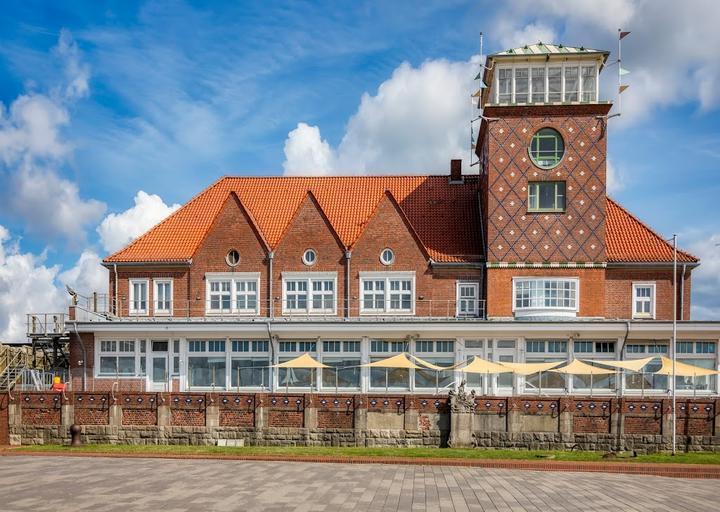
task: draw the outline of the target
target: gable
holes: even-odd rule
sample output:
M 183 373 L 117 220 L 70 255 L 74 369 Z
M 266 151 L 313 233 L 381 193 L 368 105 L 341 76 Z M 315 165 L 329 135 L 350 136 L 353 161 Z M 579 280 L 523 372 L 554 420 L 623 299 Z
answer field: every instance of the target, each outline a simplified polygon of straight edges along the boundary
M 257 264 L 265 259 L 266 245 L 256 228 L 252 219 L 242 205 L 239 198 L 232 192 L 225 201 L 222 207 L 193 256 L 193 261 L 202 261 L 206 271 L 224 271 L 229 269 L 225 261 L 228 250 L 235 249 L 240 253 L 241 262 L 234 270 L 248 269 L 255 270 Z
M 393 250 L 396 259 L 395 264 L 402 266 L 404 261 L 410 261 L 417 262 L 420 258 L 423 262 L 427 262 L 429 256 L 414 230 L 401 209 L 390 193 L 386 193 L 377 204 L 372 216 L 368 219 L 360 236 L 352 247 L 354 261 L 372 265 L 377 263 L 379 268 L 384 267 L 379 261 L 379 253 L 386 247 Z
M 300 204 L 281 237 L 275 249 L 276 258 L 288 257 L 300 259 L 305 249 L 312 248 L 317 252 L 318 260 L 316 266 L 321 267 L 326 263 L 335 262 L 344 256 L 345 248 L 322 210 L 312 195 L 308 193 L 305 198 Z

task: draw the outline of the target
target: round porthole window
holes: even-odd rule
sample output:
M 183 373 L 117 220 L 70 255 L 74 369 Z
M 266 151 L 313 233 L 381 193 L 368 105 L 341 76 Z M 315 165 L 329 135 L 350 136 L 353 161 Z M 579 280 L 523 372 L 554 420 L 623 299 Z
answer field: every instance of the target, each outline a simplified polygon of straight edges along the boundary
M 303 252 L 302 260 L 305 265 L 310 266 L 315 264 L 317 257 L 317 255 L 314 249 L 306 249 L 304 253 Z
M 534 164 L 543 169 L 549 169 L 554 167 L 559 164 L 563 157 L 565 152 L 564 142 L 562 137 L 559 132 L 552 128 L 542 128 L 533 135 L 529 150 L 529 155 Z
M 394 261 L 394 253 L 390 248 L 387 248 L 383 249 L 380 255 L 380 261 L 385 265 L 389 265 L 393 263 Z
M 229 266 L 233 267 L 237 266 L 240 262 L 240 255 L 238 251 L 234 249 L 232 249 L 227 253 L 226 257 L 226 261 Z

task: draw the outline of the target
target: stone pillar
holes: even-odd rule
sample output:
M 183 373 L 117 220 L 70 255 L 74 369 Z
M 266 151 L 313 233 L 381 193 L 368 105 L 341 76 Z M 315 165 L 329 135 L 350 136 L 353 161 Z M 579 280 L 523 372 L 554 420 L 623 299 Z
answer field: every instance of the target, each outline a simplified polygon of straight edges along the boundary
M 559 401 L 559 432 L 562 434 L 573 434 L 574 412 L 574 402 L 572 398 L 561 398 Z
M 171 426 L 171 417 L 170 406 L 163 403 L 157 406 L 157 426 Z
M 266 394 L 265 394 L 256 394 L 255 414 L 254 416 L 255 420 L 255 424 L 254 424 L 256 431 L 261 430 L 267 426 L 268 422 L 267 396 Z
M 205 427 L 218 427 L 220 422 L 220 412 L 217 397 L 216 395 L 207 394 L 205 398 L 206 409 L 205 414 Z
M 672 430 L 673 425 L 672 418 L 672 400 L 668 399 L 662 399 L 662 406 L 661 432 L 663 436 L 667 436 L 669 439 L 672 435 Z
M 304 395 L 304 421 L 303 426 L 307 429 L 316 429 L 318 424 L 316 403 L 315 405 L 313 395 Z
M 109 412 L 109 425 L 111 426 L 120 427 L 122 424 L 122 406 L 120 405 L 114 404 L 110 405 Z
M 467 393 L 465 389 L 465 385 L 463 381 L 457 389 L 449 391 L 450 405 L 450 436 L 448 441 L 448 445 L 453 448 L 470 447 L 474 447 L 473 436 L 473 420 L 475 405 L 475 395 L 474 391 Z
M 22 426 L 22 408 L 20 403 L 15 402 L 11 402 L 8 406 L 8 419 L 10 427 L 15 426 Z
M 507 433 L 516 433 L 522 431 L 522 412 L 519 407 L 518 400 L 512 397 L 507 399 Z
M 416 431 L 420 429 L 418 423 L 419 419 L 419 415 L 415 401 L 413 395 L 406 395 L 404 398 L 405 407 L 404 414 L 404 423 L 403 427 L 405 431 Z
M 74 405 L 69 403 L 61 405 L 61 418 L 62 426 L 68 427 L 74 424 Z
M 611 406 L 610 433 L 614 435 L 620 435 L 620 436 L 624 434 L 624 415 L 622 412 L 624 404 L 624 400 L 622 397 L 618 399 L 611 399 Z
M 714 411 L 715 415 L 714 420 L 714 436 L 720 436 L 720 399 L 716 399 L 714 405 Z

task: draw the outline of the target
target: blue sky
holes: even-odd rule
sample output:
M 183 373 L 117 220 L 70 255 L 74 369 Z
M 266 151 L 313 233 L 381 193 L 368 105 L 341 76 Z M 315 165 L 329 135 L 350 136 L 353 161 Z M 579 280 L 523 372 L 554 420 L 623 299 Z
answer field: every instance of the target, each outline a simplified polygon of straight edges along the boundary
M 618 26 L 633 32 L 624 42 L 624 67 L 631 70 L 621 118 L 610 121 L 609 148 L 613 196 L 663 234 L 680 233 L 682 246 L 698 252 L 708 262 L 696 281 L 696 317 L 720 316 L 720 300 L 715 295 L 720 272 L 720 226 L 712 209 L 718 197 L 720 66 L 714 53 L 720 42 L 716 29 L 720 8 L 711 0 L 678 3 L 667 0 L 610 0 L 601 4 L 588 0 L 373 2 L 75 2 L 7 1 L 0 22 L 0 217 L 2 248 L 0 278 L 0 299 L 12 289 L 14 272 L 36 276 L 52 297 L 39 306 L 54 305 L 63 293 L 48 290 L 65 282 L 80 287 L 101 283 L 105 275 L 96 268 L 98 258 L 168 213 L 222 175 L 317 173 L 444 173 L 451 157 L 464 156 L 472 79 L 477 70 L 480 31 L 485 31 L 485 53 L 539 40 L 615 50 Z M 606 98 L 614 99 L 615 68 L 608 69 L 602 82 Z M 0 315 L 10 316 L 31 303 L 7 299 Z M 13 330 L 0 319 L 0 336 Z M 38 293 L 28 288 L 28 302 Z

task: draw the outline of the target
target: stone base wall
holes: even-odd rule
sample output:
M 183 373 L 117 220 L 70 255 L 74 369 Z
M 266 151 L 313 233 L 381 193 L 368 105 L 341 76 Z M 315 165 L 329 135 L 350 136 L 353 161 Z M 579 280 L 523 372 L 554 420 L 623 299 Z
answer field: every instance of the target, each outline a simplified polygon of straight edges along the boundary
M 461 410 L 451 405 L 447 396 L 392 395 L 305 395 L 210 393 L 135 393 L 117 394 L 97 393 L 23 393 L 7 397 L 6 424 L 9 444 L 68 444 L 70 425 L 81 425 L 81 442 L 92 444 L 136 444 L 215 445 L 221 440 L 243 440 L 245 445 L 296 446 L 399 446 L 410 447 L 437 446 L 525 449 L 567 449 L 608 451 L 631 450 L 647 453 L 671 449 L 672 405 L 669 400 L 654 398 L 641 399 L 573 397 L 472 397 Z M 704 398 L 684 399 L 677 402 L 676 442 L 679 450 L 720 452 L 720 400 Z

